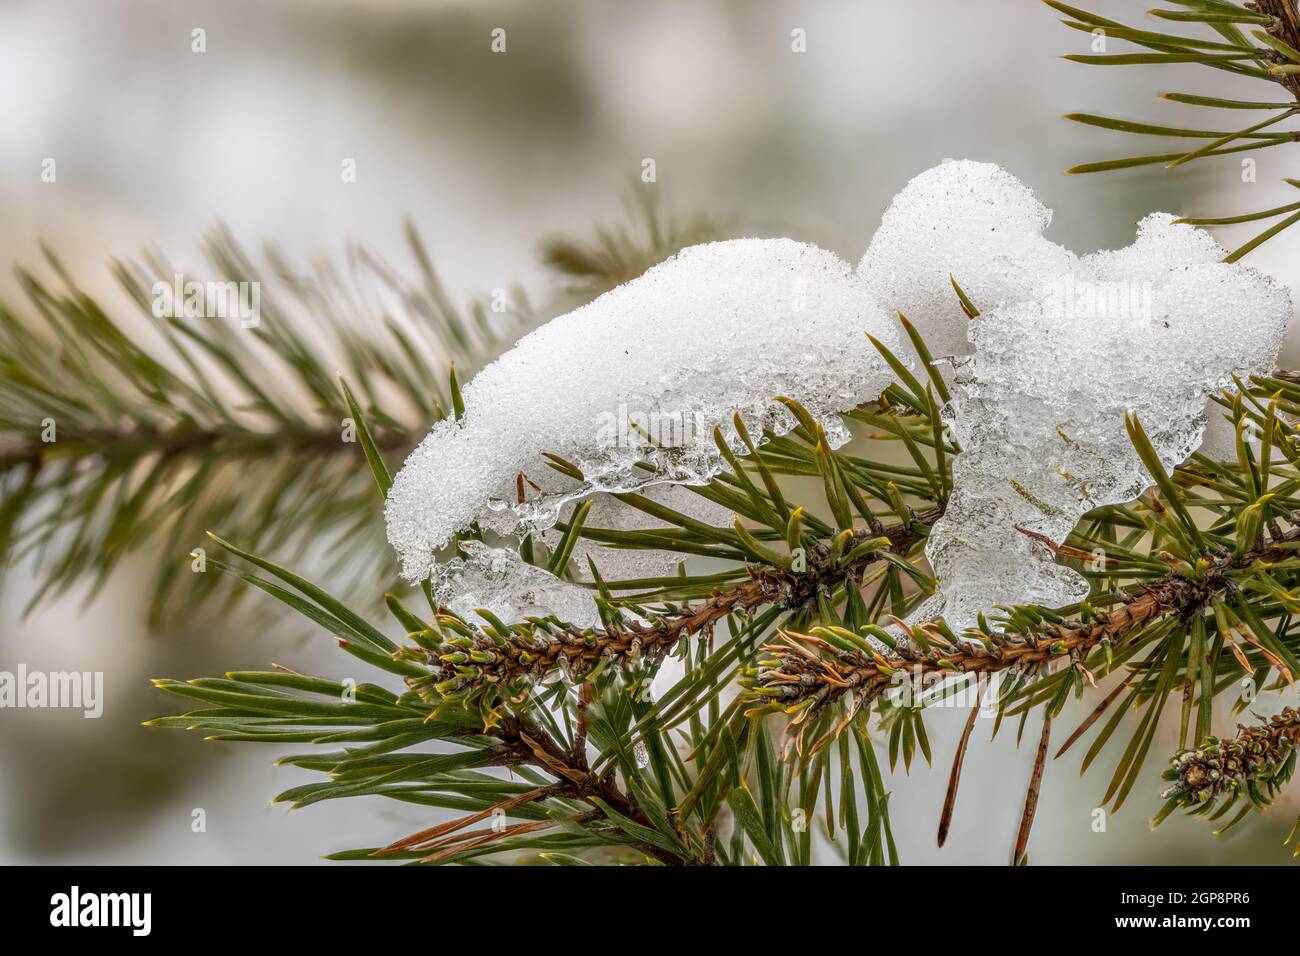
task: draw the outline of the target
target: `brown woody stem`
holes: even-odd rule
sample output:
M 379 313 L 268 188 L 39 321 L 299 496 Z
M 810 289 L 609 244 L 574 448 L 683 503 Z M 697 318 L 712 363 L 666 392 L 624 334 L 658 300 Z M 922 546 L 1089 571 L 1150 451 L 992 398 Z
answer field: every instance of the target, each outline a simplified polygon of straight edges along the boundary
M 846 695 L 854 695 L 856 708 L 872 700 L 892 684 L 897 673 L 911 671 L 925 681 L 965 674 L 982 675 L 1014 668 L 1034 668 L 1059 659 L 1082 659 L 1105 639 L 1116 643 L 1151 621 L 1172 614 L 1188 616 L 1198 611 L 1229 586 L 1229 573 L 1247 568 L 1257 561 L 1275 561 L 1295 553 L 1281 547 L 1300 539 L 1299 527 L 1243 555 L 1222 558 L 1214 562 L 1198 580 L 1172 573 L 1126 597 L 1123 605 L 1087 622 L 1044 623 L 1034 633 L 998 635 L 992 647 L 966 642 L 932 647 L 928 653 L 906 651 L 870 654 L 838 648 L 812 635 L 782 633 L 783 643 L 769 646 L 777 662 L 758 671 L 757 691 L 788 709 L 811 699 L 812 703 L 799 714 L 798 723 Z
M 1249 7 L 1253 6 L 1258 12 L 1275 18 L 1275 24 L 1266 31 L 1296 49 L 1300 49 L 1300 9 L 1297 4 L 1297 0 L 1257 0 L 1252 4 L 1245 4 Z M 1280 74 L 1277 80 L 1300 100 L 1300 74 Z
M 443 662 L 433 651 L 428 652 L 429 662 L 437 666 L 440 679 L 460 684 L 452 693 L 459 695 L 488 685 L 503 686 L 523 676 L 539 682 L 562 667 L 578 679 L 604 660 L 631 661 L 640 656 L 664 655 L 684 637 L 710 633 L 715 625 L 731 613 L 751 611 L 763 605 L 778 604 L 794 609 L 815 601 L 819 591 L 859 578 L 865 569 L 880 559 L 872 552 L 850 566 L 833 570 L 811 558 L 806 572 L 777 569 L 754 571 L 750 580 L 683 609 L 651 625 L 632 621 L 622 627 L 591 631 L 566 630 L 559 633 L 515 634 L 501 642 L 484 633 L 476 636 L 471 648 L 455 649 L 474 654 L 479 676 L 471 681 L 451 662 Z M 923 539 L 930 525 L 941 515 L 939 508 L 915 515 L 907 525 L 884 529 L 895 554 L 905 554 Z

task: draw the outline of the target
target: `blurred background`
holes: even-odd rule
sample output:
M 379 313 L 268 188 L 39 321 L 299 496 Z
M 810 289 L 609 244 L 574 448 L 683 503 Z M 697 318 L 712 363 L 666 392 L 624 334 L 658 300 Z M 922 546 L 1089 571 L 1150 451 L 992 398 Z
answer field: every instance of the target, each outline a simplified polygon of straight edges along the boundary
M 0 260 L 38 266 L 44 242 L 86 289 L 128 313 L 106 265 L 155 246 L 176 262 L 200 261 L 199 233 L 221 220 L 250 248 L 272 239 L 301 262 L 341 258 L 352 241 L 406 266 L 403 216 L 416 224 L 455 302 L 519 283 L 544 312 L 562 302 L 562 279 L 544 265 L 539 244 L 551 235 L 583 235 L 626 218 L 628 203 L 648 189 L 673 214 L 711 217 L 728 234 L 797 237 L 858 260 L 891 196 L 912 176 L 947 157 L 996 161 L 1027 182 L 1056 214 L 1049 237 L 1080 252 L 1128 244 L 1136 221 L 1151 210 L 1221 216 L 1289 202 L 1281 177 L 1296 174 L 1296 150 L 1261 151 L 1256 183 L 1242 183 L 1237 157 L 1078 178 L 1061 174 L 1073 164 L 1133 153 L 1136 140 L 1060 120 L 1075 109 L 1173 124 L 1195 112 L 1154 98 L 1169 88 L 1235 96 L 1196 68 L 1093 69 L 1060 60 L 1061 53 L 1088 52 L 1089 35 L 1064 29 L 1051 9 L 1027 0 L 636 0 L 112 0 L 0 0 Z M 175 707 L 147 683 L 151 676 L 183 677 L 275 662 L 337 678 L 348 675 L 331 641 L 271 616 L 205 606 L 150 623 L 143 611 L 154 585 L 152 555 L 126 559 L 88 604 L 89 583 L 22 613 L 40 578 L 30 557 L 11 563 L 0 579 L 0 669 L 104 671 L 105 716 L 86 721 L 79 712 L 0 710 L 0 863 L 305 863 L 331 851 L 386 840 L 429 823 L 418 809 L 366 797 L 289 813 L 269 800 L 311 774 L 271 765 L 277 753 L 146 729 L 139 722 Z M 1106 788 L 1105 762 L 1081 779 L 1075 752 L 1048 769 L 1030 854 L 1032 863 L 1282 863 L 1281 842 L 1298 809 L 1294 798 L 1222 840 L 1179 816 L 1149 834 L 1146 819 L 1159 805 L 1156 757 L 1125 808 L 1095 833 L 1093 809 Z M 1005 863 L 1034 754 L 1007 727 L 995 742 L 977 728 L 948 847 L 937 851 L 933 837 L 962 714 L 954 710 L 929 719 L 936 764 L 892 776 L 894 827 L 905 863 Z M 1300 288 L 1300 228 L 1265 245 L 1249 261 Z M 1142 25 L 1144 2 L 1086 0 L 1088 9 Z M 6 268 L 0 296 L 16 313 L 31 308 Z M 655 159 L 656 183 L 640 182 L 643 159 Z M 57 159 L 57 182 L 41 181 L 44 159 Z M 791 52 L 793 29 L 806 31 L 806 53 Z M 1251 236 L 1247 228 L 1218 235 L 1228 245 Z M 506 52 L 490 49 L 495 28 L 505 30 Z M 355 161 L 355 182 L 341 181 L 344 161 Z M 204 810 L 206 831 L 191 829 L 194 810 Z M 1242 98 L 1259 99 L 1256 84 L 1241 82 Z M 203 30 L 205 52 L 193 52 L 194 30 Z M 1091 704 L 1060 721 L 1074 726 Z

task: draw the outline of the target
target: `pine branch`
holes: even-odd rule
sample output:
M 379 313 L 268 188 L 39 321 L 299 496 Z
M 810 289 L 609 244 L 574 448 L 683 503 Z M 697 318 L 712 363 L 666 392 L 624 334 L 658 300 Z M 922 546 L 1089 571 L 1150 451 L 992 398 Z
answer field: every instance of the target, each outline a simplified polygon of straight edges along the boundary
M 684 638 L 711 635 L 713 628 L 729 615 L 775 604 L 794 612 L 815 605 L 818 596 L 848 585 L 856 586 L 865 570 L 882 559 L 878 552 L 871 551 L 841 568 L 831 568 L 824 558 L 814 559 L 808 570 L 799 572 L 783 569 L 751 570 L 752 581 L 717 592 L 705 600 L 647 622 L 630 621 L 603 630 L 589 631 L 543 625 L 491 634 L 474 625 L 469 634 L 451 633 L 444 642 L 425 647 L 424 660 L 438 671 L 437 693 L 450 700 L 473 697 L 494 686 L 499 692 L 516 686 L 521 679 L 541 683 L 561 670 L 572 679 L 580 680 L 600 663 L 623 663 L 643 657 L 657 662 Z M 943 512 L 938 508 L 917 515 L 909 524 L 885 529 L 886 547 L 895 555 L 905 556 L 924 538 L 925 532 Z
M 569 288 L 588 297 L 597 295 L 635 278 L 684 247 L 726 238 L 730 230 L 729 225 L 707 215 L 676 217 L 664 208 L 659 192 L 639 188 L 634 186 L 625 204 L 627 211 L 624 223 L 598 227 L 594 238 L 586 240 L 558 235 L 544 240 L 541 247 L 542 262 L 568 280 Z
M 458 400 L 447 369 L 471 373 L 538 318 L 522 289 L 500 290 L 461 309 L 453 304 L 417 232 L 405 228 L 415 274 L 411 279 L 363 248 L 349 249 L 346 272 L 325 261 L 305 275 L 274 246 L 266 248 L 267 276 L 222 226 L 206 237 L 205 252 L 219 284 L 247 282 L 260 289 L 260 317 L 245 328 L 237 316 L 192 316 L 176 309 L 157 316 L 155 282 L 170 286 L 179 272 L 154 253 L 111 270 L 132 309 L 122 314 L 86 293 L 52 252 L 45 250 L 56 284 L 20 269 L 27 309 L 0 311 L 0 567 L 30 558 L 41 578 L 28 609 L 87 580 L 94 595 L 121 559 L 151 544 L 159 567 L 149 609 L 151 625 L 162 625 L 170 611 L 218 594 L 215 575 L 192 574 L 192 550 L 214 526 L 258 551 L 292 558 L 307 545 L 327 561 L 325 572 L 359 583 L 391 580 L 393 561 L 372 514 L 372 498 L 352 434 L 355 416 L 337 387 L 337 368 L 352 382 L 378 450 L 390 465 L 398 463 Z M 598 230 L 595 240 L 551 239 L 548 254 L 557 270 L 585 279 L 573 289 L 581 302 L 631 268 L 645 269 L 692 241 L 721 236 L 721 229 L 704 215 L 678 222 L 645 191 L 626 227 Z M 582 250 L 585 264 L 561 261 L 557 249 Z
M 371 793 L 406 801 L 464 808 L 470 798 L 481 805 L 476 812 L 419 832 L 384 847 L 346 854 L 351 858 L 410 859 L 435 864 L 455 861 L 516 846 L 521 838 L 548 840 L 544 831 L 568 825 L 592 829 L 667 865 L 712 863 L 709 849 L 678 828 L 668 840 L 661 836 L 664 819 L 654 820 L 640 805 L 637 798 L 619 786 L 612 769 L 592 771 L 583 747 L 561 745 L 552 732 L 526 714 L 502 713 L 491 728 L 480 728 L 469 714 L 441 713 L 370 684 L 356 686 L 350 703 L 345 685 L 286 672 L 235 672 L 223 680 L 155 681 L 159 689 L 219 706 L 150 722 L 151 726 L 174 726 L 214 733 L 217 740 L 372 741 L 353 751 L 289 758 L 287 762 L 314 769 L 333 769 L 338 783 L 294 788 L 276 798 L 300 806 L 335 797 Z M 445 755 L 413 754 L 406 761 L 379 756 L 404 746 L 438 738 L 468 749 Z M 469 768 L 507 768 L 535 785 L 520 787 Z M 507 813 L 529 822 L 465 832 L 473 823 Z M 417 799 L 419 793 L 435 794 L 447 790 L 463 792 L 463 800 Z M 554 778 L 548 784 L 529 768 Z
M 1240 728 L 1235 738 L 1224 741 L 1216 740 L 1196 750 L 1182 752 L 1175 756 L 1177 784 L 1174 789 L 1188 806 L 1198 804 L 1253 786 L 1256 781 L 1271 781 L 1283 771 L 1300 742 L 1300 712 L 1288 707 L 1278 714 L 1258 725 Z
M 415 833 L 372 853 L 379 858 L 402 854 L 427 853 L 418 862 L 436 864 L 466 849 L 491 849 L 491 845 L 500 840 L 557 826 L 560 821 L 545 821 L 467 832 L 463 829 L 496 814 L 557 798 L 602 802 L 610 811 L 653 833 L 656 825 L 616 783 L 611 773 L 596 774 L 589 767 L 584 747 L 562 748 L 544 728 L 527 724 L 516 716 L 506 716 L 494 732 L 504 748 L 494 765 L 504 767 L 531 765 L 558 778 L 556 783 L 518 794 L 475 813 Z M 711 865 L 713 855 L 700 847 L 697 855 L 684 849 L 678 853 L 651 842 L 638 842 L 637 846 L 643 853 L 665 865 Z M 598 804 L 595 808 L 568 816 L 570 824 L 591 823 L 607 817 Z
M 1251 726 L 1239 726 L 1237 735 L 1227 741 L 1212 737 L 1198 749 L 1181 751 L 1174 756 L 1164 778 L 1173 782 L 1163 795 L 1168 801 L 1152 822 L 1154 828 L 1177 809 L 1183 809 L 1189 814 L 1215 820 L 1222 818 L 1243 798 L 1246 802 L 1238 814 L 1214 832 L 1220 836 L 1255 810 L 1266 810 L 1294 774 L 1300 743 L 1300 711 L 1286 706 L 1280 713 Z M 1290 843 L 1300 831 L 1300 819 L 1285 842 Z M 1300 844 L 1296 845 L 1294 856 L 1300 856 Z
M 776 517 L 779 497 L 783 535 L 809 548 L 805 571 L 786 558 L 767 566 L 755 531 L 710 529 L 661 508 L 654 514 L 710 540 L 734 541 L 743 561 L 746 548 L 757 548 L 748 581 L 682 609 L 667 604 L 634 628 L 652 647 L 638 654 L 626 625 L 593 634 L 549 618 L 505 626 L 484 611 L 485 628 L 439 609 L 424 621 L 390 597 L 387 604 L 414 644 L 401 648 L 341 602 L 279 565 L 220 542 L 282 583 L 236 572 L 340 638 L 340 648 L 368 664 L 404 678 L 409 689 L 399 698 L 365 684 L 365 700 L 387 705 L 378 710 L 306 703 L 257 690 L 268 683 L 332 695 L 338 686 L 318 679 L 232 673 L 226 681 L 159 682 L 161 689 L 219 706 L 154 723 L 218 733 L 222 739 L 325 742 L 348 739 L 369 742 L 355 752 L 288 758 L 298 766 L 332 773 L 333 782 L 291 789 L 281 798 L 299 803 L 372 793 L 473 812 L 382 849 L 347 851 L 339 859 L 402 858 L 437 863 L 462 862 L 482 853 L 549 852 L 633 844 L 661 862 L 746 862 L 749 846 L 766 862 L 810 861 L 810 845 L 777 810 L 796 780 L 809 801 L 815 799 L 821 775 L 776 760 L 765 730 L 715 703 L 776 619 L 814 615 L 856 588 L 878 555 L 894 591 L 901 573 L 919 574 L 906 560 L 939 511 L 911 509 L 893 480 L 922 491 L 921 469 L 891 467 L 884 487 L 869 464 L 829 450 L 820 429 L 796 403 L 789 404 L 802 423 L 787 436 L 766 435 L 746 464 L 763 474 L 764 492 L 738 469 L 700 492 L 734 504 L 740 514 Z M 850 826 L 849 858 L 862 864 L 895 859 L 880 773 L 868 745 L 861 749 L 867 829 Z M 772 473 L 843 475 L 824 486 L 836 512 L 855 507 L 869 529 L 838 531 L 780 498 Z M 933 437 L 935 405 L 915 383 L 882 407 L 912 412 L 889 427 Z M 458 773 L 476 767 L 534 767 L 556 778 L 522 791 Z M 646 687 L 672 644 L 689 663 L 686 675 L 657 702 L 646 697 Z M 402 752 L 427 739 L 448 740 L 470 750 L 437 757 Z M 901 516 L 888 541 L 867 500 L 879 495 Z M 725 621 L 732 636 L 724 648 L 681 640 Z M 726 845 L 717 842 L 716 816 L 724 804 L 738 816 L 734 836 Z M 608 622 L 617 607 L 644 611 L 646 593 L 613 600 L 600 582 Z M 496 810 L 521 822 L 488 832 L 466 829 Z M 697 593 L 703 579 L 685 575 L 653 593 Z M 695 763 L 692 768 L 676 755 L 675 737 L 684 734 Z M 388 484 L 384 463 L 369 457 L 380 491 Z M 858 821 L 856 788 L 840 797 Z M 369 725 L 340 732 L 334 715 Z M 404 714 L 422 715 L 417 733 Z M 588 745 L 601 755 L 588 769 Z M 661 549 L 667 542 L 654 536 L 647 546 Z M 742 776 L 754 766 L 753 783 Z
M 630 493 L 615 498 L 664 522 L 664 530 L 589 529 L 581 513 L 561 523 L 553 551 L 530 539 L 525 560 L 579 583 L 571 558 L 577 537 L 615 547 L 710 555 L 730 564 L 720 573 L 608 582 L 590 565 L 602 628 L 578 628 L 553 616 L 506 624 L 485 610 L 468 619 L 434 606 L 426 619 L 388 600 L 409 641 L 400 647 L 343 604 L 291 572 L 239 549 L 230 549 L 282 583 L 242 575 L 342 639 L 342 650 L 406 682 L 405 692 L 358 730 L 310 726 L 317 718 L 356 715 L 258 695 L 220 682 L 165 683 L 164 689 L 216 703 L 220 709 L 164 719 L 167 726 L 220 731 L 225 738 L 295 742 L 366 741 L 359 750 L 289 759 L 298 766 L 330 773 L 331 781 L 288 791 L 295 802 L 375 794 L 458 810 L 463 815 L 383 848 L 348 851 L 338 859 L 400 858 L 446 863 L 517 852 L 582 859 L 585 851 L 623 846 L 658 862 L 810 862 L 812 847 L 791 808 L 810 816 L 832 772 L 843 782 L 838 823 L 829 810 L 826 829 L 847 833 L 846 861 L 872 864 L 894 859 L 883 778 L 867 728 L 873 710 L 889 740 L 890 768 L 931 752 L 923 716 L 932 699 L 899 700 L 882 692 L 909 669 L 941 693 L 980 676 L 1007 673 L 1015 678 L 997 700 L 999 717 L 1044 710 L 1037 768 L 1028 788 L 1017 856 L 1027 844 L 1053 717 L 1097 679 L 1125 667 L 1125 679 L 1066 741 L 1065 751 L 1109 709 L 1112 714 L 1084 761 L 1085 769 L 1130 709 L 1146 709 L 1105 795 L 1118 808 L 1134 785 L 1167 700 L 1182 696 L 1184 740 L 1195 704 L 1195 745 L 1207 741 L 1215 696 L 1244 671 L 1258 682 L 1300 674 L 1290 613 L 1300 607 L 1300 435 L 1284 415 L 1300 413 L 1300 387 L 1290 372 L 1237 384 L 1237 395 L 1216 397 L 1238 431 L 1236 462 L 1195 459 L 1167 475 L 1139 423 L 1129 419 L 1129 437 L 1156 486 L 1135 503 L 1097 508 L 1060 544 L 1031 535 L 1065 562 L 1088 560 L 1095 597 L 1076 608 L 1011 607 L 998 622 L 956 635 L 942 619 L 892 633 L 879 625 L 911 613 L 935 584 L 915 553 L 946 506 L 954 446 L 941 429 L 934 371 L 926 387 L 894 359 L 899 381 L 848 416 L 875 429 L 858 444 L 831 450 L 822 427 L 793 401 L 794 430 L 753 440 L 738 426 L 744 457 L 721 444 L 729 469 L 695 491 L 737 514 L 732 526 L 714 527 Z M 826 502 L 800 507 L 780 487 L 779 475 L 814 479 Z M 778 752 L 764 723 L 772 711 L 789 717 L 800 757 Z M 670 653 L 685 662 L 686 675 L 655 700 L 648 685 Z M 448 741 L 464 749 L 434 756 L 409 750 L 427 738 Z M 478 774 L 483 767 L 528 771 L 521 785 Z M 381 459 L 367 455 L 381 493 L 391 481 Z M 725 708 L 719 699 L 738 679 L 748 690 Z M 475 824 L 501 813 L 517 821 L 488 831 Z M 718 814 L 731 811 L 732 839 L 719 839 Z M 577 467 L 553 457 L 553 468 L 578 480 Z M 773 658 L 753 660 L 764 639 Z M 729 635 L 715 648 L 714 628 Z
M 1141 155 L 1078 165 L 1067 172 L 1088 173 L 1159 164 L 1172 168 L 1206 157 L 1241 153 L 1300 142 L 1300 131 L 1276 127 L 1300 114 L 1300 0 L 1262 0 L 1242 6 L 1232 3 L 1197 4 L 1175 3 L 1176 10 L 1159 8 L 1149 12 L 1166 21 L 1196 24 L 1211 28 L 1219 37 L 1213 41 L 1185 35 L 1137 30 L 1057 0 L 1044 0 L 1049 6 L 1071 17 L 1064 25 L 1104 39 L 1113 37 L 1156 52 L 1133 55 L 1069 55 L 1066 59 L 1097 65 L 1119 65 L 1194 62 L 1278 84 L 1293 98 L 1291 102 L 1260 102 L 1173 92 L 1161 94 L 1165 100 L 1211 109 L 1274 111 L 1271 117 L 1237 130 L 1223 131 L 1178 128 L 1082 113 L 1068 113 L 1065 119 L 1130 134 L 1209 139 L 1204 145 L 1189 151 Z M 1188 218 L 1181 221 L 1197 225 L 1219 225 L 1286 216 L 1233 251 L 1225 260 L 1233 263 L 1300 220 L 1300 215 L 1288 205 L 1241 216 Z
M 1065 659 L 1086 669 L 1087 656 L 1104 642 L 1121 651 L 1127 638 L 1161 617 L 1172 616 L 1185 619 L 1204 610 L 1214 597 L 1231 589 L 1235 573 L 1283 559 L 1292 552 L 1287 546 L 1300 541 L 1300 515 L 1290 516 L 1297 527 L 1244 554 L 1224 557 L 1210 565 L 1197 580 L 1173 571 L 1160 580 L 1114 596 L 1122 605 L 1090 621 L 1043 620 L 1040 613 L 1012 614 L 1005 631 L 973 634 L 980 643 L 950 640 L 939 627 L 924 626 L 925 637 L 915 634 L 923 651 L 900 644 L 890 650 L 849 649 L 812 634 L 783 633 L 781 643 L 766 646 L 773 659 L 762 663 L 753 681 L 753 697 L 767 707 L 795 715 L 791 724 L 801 725 L 847 695 L 854 713 L 895 684 L 897 675 L 912 673 L 923 687 L 961 675 L 984 675 L 1011 670 L 1034 670 Z
M 285 554 L 309 532 L 320 554 L 333 533 L 348 539 L 348 547 L 332 552 L 333 570 L 364 581 L 389 574 L 381 536 L 347 534 L 371 510 L 364 471 L 358 472 L 351 414 L 337 386 L 335 368 L 343 367 L 357 384 L 362 405 L 374 417 L 376 442 L 392 456 L 406 452 L 450 403 L 444 384 L 448 359 L 472 367 L 491 355 L 509 326 L 492 325 L 481 302 L 463 313 L 451 305 L 416 233 L 408 227 L 408 239 L 422 278 L 412 283 L 365 250 L 354 250 L 346 282 L 326 264 L 304 277 L 273 246 L 265 253 L 274 277 L 267 279 L 224 228 L 211 233 L 205 248 L 222 288 L 238 286 L 247 315 L 234 313 L 231 297 L 213 298 L 207 283 L 179 273 L 154 254 L 112 270 L 134 313 L 117 318 L 81 288 L 52 253 L 46 254 L 57 285 L 20 270 L 30 309 L 23 316 L 0 307 L 0 486 L 7 494 L 0 516 L 0 561 L 11 563 L 31 557 L 43 579 L 29 607 L 86 579 L 100 587 L 119 559 L 153 541 L 160 556 L 150 618 L 158 624 L 183 583 L 192 602 L 214 593 L 214 576 L 192 575 L 190 551 L 215 524 L 260 549 L 278 541 Z M 195 289 L 194 300 L 158 297 L 172 290 L 178 274 Z M 530 310 L 520 293 L 518 310 L 506 322 L 526 321 Z

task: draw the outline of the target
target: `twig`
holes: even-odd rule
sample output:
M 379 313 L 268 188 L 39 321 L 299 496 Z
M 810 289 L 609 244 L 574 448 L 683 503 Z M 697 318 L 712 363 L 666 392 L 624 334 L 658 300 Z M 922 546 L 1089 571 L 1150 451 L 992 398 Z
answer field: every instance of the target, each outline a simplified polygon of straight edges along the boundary
M 1287 707 L 1278 714 L 1260 724 L 1240 728 L 1236 737 L 1223 741 L 1213 741 L 1201 749 L 1182 753 L 1178 758 L 1178 781 L 1166 792 L 1165 796 L 1179 796 L 1182 802 L 1193 805 L 1251 786 L 1254 780 L 1268 777 L 1284 766 L 1287 759 L 1300 743 L 1300 711 Z
M 652 657 L 665 654 L 683 638 L 710 632 L 715 625 L 730 614 L 777 603 L 795 609 L 815 600 L 819 591 L 850 580 L 856 581 L 864 569 L 880 559 L 872 552 L 850 566 L 832 571 L 811 561 L 806 572 L 772 569 L 753 571 L 750 581 L 723 591 L 651 624 L 631 622 L 622 627 L 587 631 L 566 629 L 548 634 L 536 628 L 525 634 L 514 633 L 504 639 L 479 632 L 471 641 L 424 651 L 426 661 L 436 668 L 440 695 L 462 697 L 487 687 L 504 687 L 521 677 L 540 682 L 561 668 L 578 680 L 604 659 L 627 660 L 642 655 Z M 904 554 L 922 539 L 941 512 L 938 508 L 914 516 L 909 525 L 886 529 L 893 553 Z M 473 660 L 479 674 L 469 679 L 456 666 L 465 654 Z M 441 660 L 444 652 L 452 657 L 451 661 Z
M 558 778 L 556 783 L 526 791 L 480 811 L 419 831 L 376 851 L 373 856 L 380 857 L 402 852 L 430 850 L 437 851 L 419 861 L 426 863 L 438 862 L 454 853 L 487 845 L 497 840 L 555 825 L 553 820 L 463 832 L 465 827 L 524 805 L 559 798 L 586 800 L 597 798 L 618 814 L 654 831 L 656 826 L 631 797 L 618 787 L 611 774 L 596 774 L 588 768 L 585 753 L 580 756 L 558 744 L 548 732 L 513 715 L 505 715 L 492 732 L 503 744 L 498 766 L 531 764 Z M 712 865 L 713 855 L 706 850 L 698 856 L 682 857 L 652 843 L 639 842 L 638 848 L 666 865 Z M 571 822 L 581 823 L 601 819 L 606 813 L 596 805 L 592 811 L 568 817 Z M 693 844 L 683 837 L 680 841 L 687 847 Z
M 782 632 L 782 642 L 765 648 L 775 654 L 775 663 L 760 669 L 756 685 L 757 696 L 773 700 L 791 712 L 802 702 L 812 698 L 813 704 L 803 708 L 793 722 L 802 723 L 846 694 L 856 695 L 859 704 L 872 700 L 891 685 L 896 673 L 912 669 L 924 681 L 964 674 L 988 674 L 1014 668 L 1033 668 L 1057 659 L 1083 657 L 1104 640 L 1119 641 L 1155 619 L 1170 614 L 1190 615 L 1204 607 L 1213 597 L 1229 588 L 1228 573 L 1250 567 L 1255 561 L 1277 561 L 1293 553 L 1280 546 L 1300 541 L 1300 527 L 1295 529 L 1243 555 L 1219 559 L 1197 580 L 1173 572 L 1132 595 L 1122 591 L 1126 603 L 1089 622 L 1045 623 L 1033 633 L 998 635 L 992 648 L 968 642 L 931 649 L 930 653 L 886 654 L 844 650 L 814 636 Z

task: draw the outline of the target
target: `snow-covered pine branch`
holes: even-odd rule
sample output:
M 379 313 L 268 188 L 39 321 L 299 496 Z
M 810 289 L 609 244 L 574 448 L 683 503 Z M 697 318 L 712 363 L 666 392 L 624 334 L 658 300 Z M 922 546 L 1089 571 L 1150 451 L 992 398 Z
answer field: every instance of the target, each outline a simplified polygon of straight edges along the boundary
M 628 491 L 666 482 L 703 484 L 719 471 L 723 460 L 712 438 L 715 427 L 734 440 L 733 415 L 740 414 L 751 433 L 788 430 L 795 421 L 776 396 L 792 396 L 823 423 L 833 446 L 849 437 L 838 415 L 877 397 L 893 377 L 864 332 L 901 351 L 898 327 L 848 264 L 825 250 L 788 240 L 745 239 L 695 246 L 589 304 L 547 323 L 475 377 L 464 390 L 465 414 L 460 420 L 439 422 L 393 481 L 386 512 L 390 539 L 410 580 L 423 579 L 433 570 L 437 553 L 472 522 L 502 533 L 552 526 L 564 504 L 600 491 Z M 547 467 L 546 453 L 557 455 L 582 469 L 584 481 L 569 479 Z M 526 476 L 526 502 L 517 503 L 518 475 Z
M 1068 605 L 1087 595 L 1085 582 L 1019 528 L 1061 541 L 1091 508 L 1132 499 L 1153 481 L 1125 433 L 1125 413 L 1137 415 L 1166 469 L 1185 459 L 1202 443 L 1208 397 L 1242 377 L 1272 370 L 1292 307 L 1286 290 L 1253 269 L 1221 263 L 1224 252 L 1208 234 L 1158 213 L 1142 221 L 1134 245 L 1081 257 L 1043 237 L 1052 215 L 1014 176 L 991 164 L 950 160 L 918 176 L 896 197 L 855 273 L 832 253 L 787 240 L 739 240 L 697 246 L 528 336 L 468 384 L 463 418 L 438 423 L 396 478 L 387 505 L 388 534 L 412 581 L 434 574 L 449 593 L 464 574 L 500 581 L 504 557 L 482 547 L 447 573 L 436 571 L 439 552 L 473 522 L 502 534 L 549 527 L 567 504 L 598 493 L 709 480 L 723 468 L 711 434 L 739 413 L 751 431 L 786 431 L 793 423 L 775 396 L 792 396 L 810 410 L 837 445 L 848 437 L 838 415 L 877 398 L 893 377 L 863 332 L 899 353 L 899 336 L 886 310 L 900 310 L 957 369 L 947 419 L 962 450 L 953 467 L 954 493 L 926 548 L 942 589 L 911 617 L 916 621 L 942 616 L 960 629 L 997 604 Z M 586 477 L 579 482 L 547 468 L 547 452 L 575 463 Z M 982 313 L 968 322 L 951 290 L 954 275 Z M 529 483 L 523 504 L 516 497 L 521 473 Z M 535 593 L 541 582 L 530 577 L 524 595 Z
M 940 593 L 912 613 L 914 623 L 943 616 L 955 630 L 975 625 L 979 612 L 1021 602 L 1055 609 L 1087 597 L 1088 583 L 1020 528 L 1061 543 L 1085 513 L 1099 506 L 1132 500 L 1153 483 L 1126 432 L 1125 413 L 1138 417 L 1166 471 L 1185 460 L 1203 442 L 1208 396 L 1249 376 L 1273 371 L 1292 306 L 1284 287 L 1254 269 L 1221 262 L 1226 253 L 1208 234 L 1160 212 L 1144 218 L 1132 246 L 1079 256 L 1042 236 L 1052 217 L 1024 185 L 994 165 L 952 161 L 915 178 L 894 201 L 864 260 L 861 272 L 887 288 L 920 328 L 958 354 L 954 400 L 945 413 L 961 451 L 953 465 L 953 494 L 928 540 L 926 554 L 941 584 Z M 958 269 L 959 282 L 982 311 L 976 319 L 956 325 L 947 263 Z

